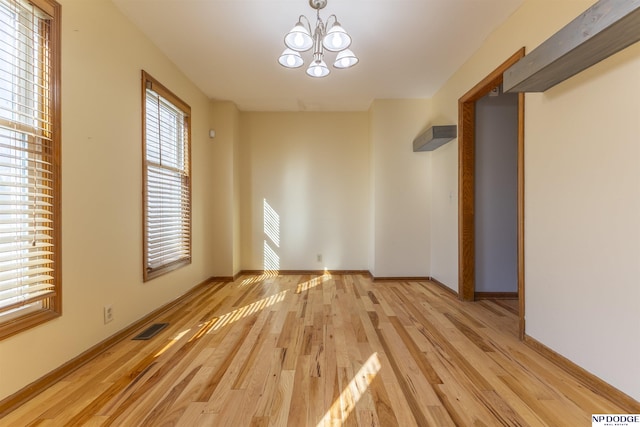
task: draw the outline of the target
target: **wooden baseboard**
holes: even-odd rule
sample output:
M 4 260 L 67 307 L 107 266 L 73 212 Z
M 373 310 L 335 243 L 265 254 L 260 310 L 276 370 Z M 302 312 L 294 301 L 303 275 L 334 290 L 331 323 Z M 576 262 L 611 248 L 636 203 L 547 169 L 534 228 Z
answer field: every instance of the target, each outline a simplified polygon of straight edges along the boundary
M 450 294 L 451 296 L 458 297 L 458 293 L 453 289 L 436 279 L 430 276 L 429 281 L 430 282 L 436 285 L 443 290 Z
M 0 401 L 0 419 L 27 401 L 33 398 L 51 386 L 96 357 L 117 343 L 125 339 L 132 334 L 157 317 L 173 308 L 192 295 L 211 283 L 221 282 L 212 277 L 198 284 L 184 294 L 157 309 L 77 356 L 13 394 Z
M 541 343 L 535 339 L 525 334 L 524 339 L 525 344 L 577 378 L 586 387 L 593 392 L 615 402 L 629 413 L 634 414 L 640 413 L 640 403 L 630 396 L 614 387 L 598 377 Z
M 210 282 L 232 282 L 236 280 L 238 275 L 234 276 L 215 276 L 210 278 L 209 281 Z
M 262 274 L 275 276 L 280 275 L 313 275 L 320 276 L 325 274 L 338 275 L 369 275 L 370 273 L 366 270 L 276 270 L 272 271 L 264 270 L 242 270 L 237 276 L 248 275 L 262 275 Z
M 328 273 L 332 275 L 362 275 L 367 277 L 376 282 L 391 281 L 430 281 L 433 279 L 429 277 L 409 277 L 405 276 L 401 277 L 374 277 L 371 272 L 367 270 L 277 270 L 273 271 L 257 270 L 243 270 L 237 275 L 259 275 L 263 274 L 270 275 L 322 275 Z
M 475 292 L 474 295 L 475 300 L 498 299 L 513 299 L 518 300 L 518 292 Z
M 330 271 L 330 274 L 339 275 L 360 275 L 368 277 L 372 277 L 370 272 L 367 270 L 339 270 L 337 271 Z
M 265 274 L 265 270 L 242 270 L 236 275 L 238 279 L 239 278 L 246 275 L 260 275 Z M 276 275 L 276 272 L 271 272 L 271 271 L 267 273 L 270 274 Z
M 428 281 L 431 279 L 428 277 L 379 277 L 371 276 L 374 282 L 396 281 Z

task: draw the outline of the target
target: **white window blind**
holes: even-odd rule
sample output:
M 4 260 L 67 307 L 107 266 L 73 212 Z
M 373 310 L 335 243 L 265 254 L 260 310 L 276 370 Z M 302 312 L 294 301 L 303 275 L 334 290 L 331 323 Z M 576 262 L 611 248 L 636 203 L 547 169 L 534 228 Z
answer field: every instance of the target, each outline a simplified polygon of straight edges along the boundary
M 58 275 L 60 270 L 57 230 L 59 222 L 58 198 L 59 194 L 59 144 L 57 140 L 57 124 L 54 97 L 59 75 L 53 50 L 52 36 L 53 18 L 31 3 L 20 0 L 0 0 L 0 336 L 10 335 L 27 326 L 19 324 L 26 316 L 30 325 L 39 323 L 52 314 L 58 315 L 60 308 Z M 40 2 L 47 5 L 46 10 L 59 10 L 54 2 Z M 34 319 L 45 310 L 50 314 Z
M 144 102 L 144 142 L 145 164 L 145 241 L 144 245 L 145 281 L 191 262 L 191 204 L 189 115 L 190 111 L 188 107 L 147 74 L 143 72 Z

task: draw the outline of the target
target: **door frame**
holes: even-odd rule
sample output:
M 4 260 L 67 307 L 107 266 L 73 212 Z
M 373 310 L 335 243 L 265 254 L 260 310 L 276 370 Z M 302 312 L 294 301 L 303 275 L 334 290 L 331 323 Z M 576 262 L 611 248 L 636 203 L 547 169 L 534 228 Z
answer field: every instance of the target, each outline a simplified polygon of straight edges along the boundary
M 461 300 L 472 302 L 475 298 L 475 214 L 474 210 L 475 198 L 475 115 L 476 101 L 488 94 L 491 90 L 503 82 L 503 73 L 525 55 L 525 47 L 516 52 L 497 68 L 460 98 L 458 102 L 458 142 L 459 146 L 458 161 L 459 181 L 458 185 L 459 197 L 458 229 L 459 233 L 459 272 L 458 295 Z M 524 93 L 518 93 L 518 112 L 517 201 L 517 271 L 519 315 L 519 333 L 520 339 L 524 339 L 525 327 L 524 280 L 524 121 Z

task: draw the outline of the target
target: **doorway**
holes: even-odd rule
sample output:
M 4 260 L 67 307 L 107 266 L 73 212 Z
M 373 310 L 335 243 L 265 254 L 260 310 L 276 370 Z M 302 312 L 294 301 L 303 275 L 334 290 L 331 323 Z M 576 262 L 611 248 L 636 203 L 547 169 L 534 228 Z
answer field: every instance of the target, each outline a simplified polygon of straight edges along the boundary
M 517 300 L 517 181 L 518 93 L 503 93 L 501 86 L 496 88 L 476 102 L 475 135 L 475 176 L 474 180 L 475 202 L 474 212 L 475 218 L 475 293 L 475 299 L 493 299 L 497 303 Z
M 459 148 L 459 287 L 458 292 L 460 300 L 475 301 L 476 285 L 476 193 L 475 189 L 476 157 L 475 149 L 476 139 L 476 102 L 503 83 L 503 72 L 525 55 L 523 47 L 459 99 L 459 134 L 458 138 Z M 517 285 L 519 316 L 519 335 L 522 340 L 525 330 L 524 289 L 524 93 L 519 93 L 517 103 Z

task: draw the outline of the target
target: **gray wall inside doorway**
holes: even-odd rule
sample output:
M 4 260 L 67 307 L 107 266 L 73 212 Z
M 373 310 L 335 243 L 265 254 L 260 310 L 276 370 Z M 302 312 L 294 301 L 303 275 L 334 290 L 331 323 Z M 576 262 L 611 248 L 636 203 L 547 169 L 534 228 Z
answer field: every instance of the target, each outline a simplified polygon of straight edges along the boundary
M 475 292 L 517 292 L 517 177 L 518 95 L 509 93 L 496 96 L 486 96 L 476 102 L 475 169 Z

